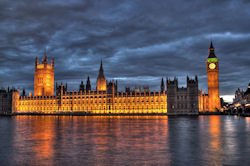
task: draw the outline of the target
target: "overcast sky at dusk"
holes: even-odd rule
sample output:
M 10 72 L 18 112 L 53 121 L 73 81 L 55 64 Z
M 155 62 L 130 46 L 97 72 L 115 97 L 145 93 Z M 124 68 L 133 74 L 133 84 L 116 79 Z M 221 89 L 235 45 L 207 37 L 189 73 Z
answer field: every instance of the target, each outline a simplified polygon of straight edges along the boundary
M 148 85 L 151 90 L 160 90 L 161 78 L 178 76 L 180 86 L 185 86 L 186 75 L 193 77 L 198 74 L 199 88 L 207 91 L 206 67 L 205 63 L 211 38 L 213 41 L 216 55 L 219 60 L 220 95 L 233 95 L 237 88 L 246 89 L 250 80 L 250 0 L 133 0 L 129 1 L 115 0 L 42 0 L 38 2 L 38 0 L 0 0 L 0 86 L 6 88 L 10 85 L 33 92 L 33 84 L 35 57 L 38 55 L 40 62 L 43 56 L 44 48 L 47 48 L 49 62 L 54 55 L 55 59 L 55 82 L 68 82 L 69 90 L 77 89 L 82 79 L 85 84 L 88 74 L 91 79 L 92 87 L 95 87 L 101 58 L 103 59 L 104 73 L 107 80 L 118 79 L 119 90 L 124 90 L 125 86 L 139 86 Z

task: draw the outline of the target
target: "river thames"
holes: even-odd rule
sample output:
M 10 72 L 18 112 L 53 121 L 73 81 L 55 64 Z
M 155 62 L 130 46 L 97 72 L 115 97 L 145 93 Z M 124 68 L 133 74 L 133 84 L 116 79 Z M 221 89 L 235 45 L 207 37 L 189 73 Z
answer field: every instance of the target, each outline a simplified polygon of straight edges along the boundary
M 250 165 L 250 118 L 246 118 L 233 116 L 206 116 L 184 117 L 150 116 L 134 116 L 130 117 L 126 116 L 51 116 L 15 116 L 11 117 L 0 117 L 0 165 L 217 165 Z

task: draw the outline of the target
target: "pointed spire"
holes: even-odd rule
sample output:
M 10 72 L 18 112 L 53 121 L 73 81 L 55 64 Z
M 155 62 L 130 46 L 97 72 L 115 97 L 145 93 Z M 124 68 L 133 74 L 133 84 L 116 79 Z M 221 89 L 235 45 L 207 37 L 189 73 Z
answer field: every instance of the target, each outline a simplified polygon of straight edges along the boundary
M 46 62 L 46 65 L 48 60 L 47 55 L 47 51 L 45 47 L 44 51 L 44 55 L 43 62 L 44 65 Z
M 165 87 L 163 78 L 162 76 L 161 85 L 161 92 L 165 91 Z
M 103 70 L 102 63 L 102 57 L 101 59 L 101 63 L 100 70 Z
M 89 76 L 88 75 L 86 86 L 86 90 L 87 92 L 91 90 L 91 85 Z
M 37 67 L 39 64 L 38 57 L 36 57 L 35 63 L 35 67 Z
M 99 72 L 98 78 L 104 78 L 104 74 L 102 62 L 102 58 L 101 61 Z
M 82 80 L 79 88 L 79 92 L 84 92 L 84 88 L 85 90 L 84 85 L 83 81 Z
M 54 57 L 52 57 L 51 64 L 51 65 L 54 69 Z
M 211 39 L 210 45 L 210 49 L 213 49 L 213 47 L 214 49 L 213 44 Z
M 215 51 L 213 44 L 211 39 L 211 41 L 209 51 L 208 59 L 209 58 L 216 58 L 215 53 L 214 49 Z
M 22 94 L 22 96 L 26 96 L 25 89 L 24 87 Z

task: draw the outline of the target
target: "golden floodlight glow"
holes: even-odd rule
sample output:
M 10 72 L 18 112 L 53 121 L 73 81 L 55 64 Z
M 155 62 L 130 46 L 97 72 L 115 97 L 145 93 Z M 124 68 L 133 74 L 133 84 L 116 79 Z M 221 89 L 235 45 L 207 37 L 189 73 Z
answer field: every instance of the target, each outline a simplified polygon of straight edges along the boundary
M 51 67 L 48 63 L 47 65 L 48 60 L 46 54 L 41 64 L 40 65 L 37 58 L 36 63 L 34 77 L 34 96 L 53 96 L 54 94 L 54 61 L 52 58 Z
M 218 110 L 220 110 L 221 106 L 220 104 L 219 89 L 219 65 L 217 57 L 215 55 L 214 48 L 212 42 L 211 43 L 209 50 L 209 54 L 206 62 L 207 66 L 207 79 L 208 89 L 208 93 L 207 95 L 202 93 L 202 90 L 201 93 L 199 95 L 199 110 L 201 111 L 205 111 L 214 112 Z
M 62 83 L 60 89 L 57 88 L 57 96 L 54 95 L 54 60 L 52 57 L 51 65 L 48 64 L 48 59 L 46 53 L 45 54 L 42 62 L 40 65 L 37 58 L 35 63 L 34 86 L 34 96 L 30 95 L 28 97 L 24 96 L 20 96 L 20 91 L 13 93 L 13 112 L 20 113 L 42 113 L 46 114 L 53 113 L 76 112 L 80 112 L 96 114 L 128 114 L 167 113 L 167 91 L 163 90 L 158 92 L 154 91 L 153 92 L 147 91 L 142 92 L 138 91 L 130 92 L 117 92 L 117 83 L 110 83 L 107 88 L 107 83 L 104 74 L 102 63 L 102 60 L 100 67 L 99 74 L 97 78 L 97 82 L 96 91 L 91 91 L 91 86 L 89 78 L 86 88 L 78 91 L 68 92 L 67 87 L 65 88 Z M 203 93 L 202 90 L 198 93 L 199 111 L 216 111 L 216 109 L 220 109 L 219 84 L 218 74 L 219 70 L 218 62 L 216 57 L 216 60 L 207 60 L 207 70 L 208 94 Z M 211 47 L 209 57 L 215 58 L 214 49 L 215 48 Z
M 94 114 L 108 114 L 110 113 L 114 114 L 129 113 L 133 114 L 148 113 L 167 113 L 167 96 L 165 92 L 158 92 L 136 93 L 115 93 L 113 92 L 111 97 L 105 92 L 98 93 L 97 91 L 92 91 L 88 94 L 85 90 L 84 93 L 74 92 L 74 94 L 68 93 L 61 95 L 61 97 L 53 96 L 45 96 L 37 97 L 39 96 L 25 97 L 17 98 L 15 104 L 15 112 L 22 113 L 50 113 L 73 112 L 86 112 Z

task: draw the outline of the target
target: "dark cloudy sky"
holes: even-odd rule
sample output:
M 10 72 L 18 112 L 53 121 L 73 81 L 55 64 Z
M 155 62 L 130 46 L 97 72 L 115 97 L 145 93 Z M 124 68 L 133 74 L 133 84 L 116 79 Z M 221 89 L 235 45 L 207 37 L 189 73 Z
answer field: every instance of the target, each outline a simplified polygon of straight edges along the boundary
M 116 0 L 12 0 L 0 0 L 0 86 L 5 87 L 9 85 L 33 91 L 34 60 L 37 55 L 41 61 L 45 47 L 47 48 L 49 57 L 55 56 L 55 81 L 62 82 L 68 82 L 70 89 L 77 89 L 81 79 L 85 80 L 89 74 L 94 88 L 95 86 L 101 57 L 103 61 L 106 79 L 118 79 L 119 89 L 124 91 L 124 86 L 149 85 L 152 90 L 159 90 L 161 78 L 178 76 L 180 85 L 185 85 L 185 75 L 193 76 L 198 75 L 200 88 L 207 90 L 205 61 L 208 54 L 209 42 L 213 40 L 220 67 L 220 95 L 233 95 L 238 87 L 245 89 L 250 81 L 250 0 L 134 0 L 128 1 Z

